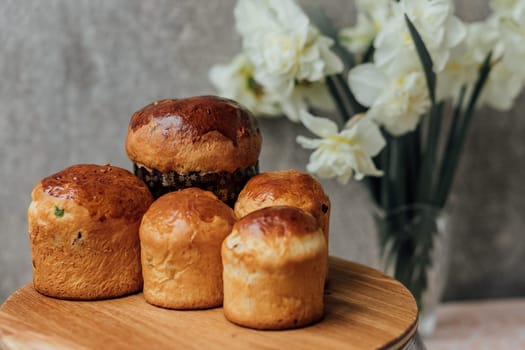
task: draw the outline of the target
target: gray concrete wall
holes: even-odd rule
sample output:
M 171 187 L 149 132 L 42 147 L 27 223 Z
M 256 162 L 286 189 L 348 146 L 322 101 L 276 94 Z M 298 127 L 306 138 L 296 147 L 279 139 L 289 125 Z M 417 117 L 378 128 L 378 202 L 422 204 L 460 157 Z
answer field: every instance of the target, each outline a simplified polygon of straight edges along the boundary
M 110 163 L 131 168 L 123 149 L 127 125 L 132 112 L 150 102 L 159 98 L 187 96 L 214 92 L 207 79 L 207 70 L 214 63 L 227 61 L 239 50 L 239 41 L 234 31 L 232 13 L 233 1 L 194 1 L 86 0 L 71 1 L 3 0 L 0 4 L 0 301 L 31 277 L 25 213 L 31 189 L 39 179 L 74 163 Z M 522 266 L 525 256 L 525 218 L 522 211 L 525 206 L 524 118 L 525 100 L 523 96 L 512 112 L 503 114 L 487 110 L 480 113 L 471 132 L 454 190 L 449 213 L 452 238 L 452 267 L 446 294 L 449 299 L 525 295 L 525 277 Z M 331 254 L 373 265 L 376 264 L 374 239 L 367 210 L 365 193 L 356 182 L 344 187 L 333 181 L 324 181 L 333 202 Z M 284 120 L 261 121 L 265 139 L 261 163 L 263 170 L 293 167 L 303 170 L 309 154 L 294 143 L 295 136 L 305 130 Z M 353 19 L 351 0 L 330 0 L 321 3 L 340 25 Z M 486 2 L 456 1 L 464 18 L 475 18 L 486 11 Z M 313 0 L 302 3 L 314 4 Z

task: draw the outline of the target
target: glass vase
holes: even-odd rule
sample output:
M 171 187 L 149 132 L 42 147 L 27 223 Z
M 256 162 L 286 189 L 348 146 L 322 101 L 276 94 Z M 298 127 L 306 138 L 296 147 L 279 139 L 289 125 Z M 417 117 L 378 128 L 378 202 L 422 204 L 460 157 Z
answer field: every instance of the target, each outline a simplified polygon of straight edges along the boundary
M 449 261 L 449 236 L 446 224 L 446 217 L 439 208 L 424 204 L 415 204 L 397 208 L 375 215 L 375 222 L 378 235 L 380 262 L 386 273 L 403 283 L 413 294 L 419 309 L 419 331 L 422 336 L 428 336 L 433 333 L 436 322 L 436 309 L 441 300 L 447 276 Z

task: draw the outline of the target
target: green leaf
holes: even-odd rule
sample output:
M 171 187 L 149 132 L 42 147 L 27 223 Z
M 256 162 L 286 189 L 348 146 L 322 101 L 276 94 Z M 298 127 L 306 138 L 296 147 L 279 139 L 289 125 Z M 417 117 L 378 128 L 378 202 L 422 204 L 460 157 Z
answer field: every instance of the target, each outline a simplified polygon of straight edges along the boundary
M 374 204 L 379 206 L 380 202 L 380 177 L 376 177 L 368 176 L 361 180 L 368 190 L 372 200 L 373 200 Z M 374 160 L 373 158 L 374 163 L 376 163 Z
M 390 166 L 392 138 L 388 133 L 381 129 L 381 130 L 386 141 L 386 144 L 382 151 L 379 154 L 379 161 L 380 167 L 386 174 L 378 179 L 380 179 L 380 206 L 386 211 L 392 208 L 391 201 L 392 201 L 391 194 L 392 189 L 388 174 L 390 173 Z
M 55 208 L 54 215 L 58 217 L 63 217 L 65 210 L 60 208 L 57 206 L 55 206 Z
M 406 167 L 407 166 L 406 186 L 407 192 L 406 196 L 407 200 L 407 203 L 412 203 L 416 201 L 416 195 L 417 187 L 413 184 L 417 184 L 420 168 L 421 158 L 421 142 L 420 138 L 421 132 L 421 123 L 419 123 L 415 131 L 409 132 L 405 135 L 406 142 L 405 149 L 407 153 L 406 159 L 407 161 Z
M 402 207 L 406 205 L 407 195 L 406 181 L 407 171 L 407 161 L 406 156 L 407 150 L 405 147 L 405 135 L 402 136 L 392 137 L 390 141 L 392 146 L 390 163 L 392 164 L 388 175 L 391 181 L 392 185 L 393 200 L 392 201 L 394 207 Z
M 433 197 L 434 198 L 439 198 L 440 194 L 441 181 L 446 177 L 447 167 L 448 166 L 447 159 L 452 153 L 454 148 L 458 132 L 463 105 L 465 98 L 467 88 L 466 85 L 463 85 L 460 92 L 452 117 L 452 121 L 447 133 L 447 138 L 441 162 L 438 179 Z M 438 203 L 440 199 L 435 199 L 433 203 Z
M 484 61 L 479 70 L 478 78 L 475 85 L 473 90 L 463 118 L 463 122 L 460 126 L 459 130 L 460 134 L 466 134 L 467 131 L 466 128 L 469 124 L 471 119 L 478 99 L 486 82 L 488 79 L 492 66 L 491 62 L 492 58 L 492 51 L 487 54 L 487 55 Z
M 463 85 L 460 91 L 460 92 L 456 106 L 455 106 L 452 118 L 452 124 L 450 128 L 450 135 L 449 139 L 451 142 L 456 134 L 457 134 L 458 130 L 459 122 L 460 120 L 467 89 L 466 85 Z
M 363 57 L 361 61 L 361 63 L 367 63 L 372 61 L 374 55 L 375 49 L 373 44 L 374 40 L 372 40 L 372 41 L 363 55 Z
M 441 180 L 437 188 L 436 200 L 436 204 L 442 207 L 445 205 L 449 194 L 461 153 L 473 114 L 476 105 L 483 88 L 489 77 L 492 67 L 491 62 L 492 56 L 492 52 L 489 52 L 479 70 L 478 78 L 475 84 L 466 109 L 459 123 L 458 130 L 453 136 L 452 145 L 449 153 L 444 154 L 442 169 Z
M 430 98 L 433 104 L 435 104 L 435 95 L 436 79 L 436 75 L 433 70 L 433 62 L 429 52 L 421 37 L 419 33 L 407 15 L 405 13 L 405 20 L 411 36 L 413 41 L 424 71 L 427 83 Z
M 443 114 L 444 102 L 441 102 L 436 105 L 433 105 L 430 114 L 430 118 L 427 127 L 426 140 L 426 144 L 422 158 L 421 169 L 420 167 L 417 195 L 417 199 L 419 203 L 425 203 L 432 200 L 431 196 L 433 192 L 434 179 L 437 149 L 441 126 L 442 114 Z
M 359 103 L 355 97 L 353 93 L 349 87 L 347 82 L 345 78 L 344 78 L 342 74 L 337 74 L 335 77 L 338 82 L 340 86 L 342 91 L 346 97 L 348 102 L 350 104 L 354 114 L 361 113 L 367 112 L 367 108 Z
M 342 74 L 335 74 L 337 75 L 328 76 L 326 79 L 326 83 L 329 91 L 344 122 L 348 121 L 353 114 L 366 112 L 367 108 L 361 105 L 356 99 L 346 82 Z
M 343 100 L 342 94 L 339 90 L 335 76 L 328 76 L 326 79 L 326 83 L 331 96 L 342 119 L 342 120 L 347 121 L 350 117 L 350 112 L 347 107 Z

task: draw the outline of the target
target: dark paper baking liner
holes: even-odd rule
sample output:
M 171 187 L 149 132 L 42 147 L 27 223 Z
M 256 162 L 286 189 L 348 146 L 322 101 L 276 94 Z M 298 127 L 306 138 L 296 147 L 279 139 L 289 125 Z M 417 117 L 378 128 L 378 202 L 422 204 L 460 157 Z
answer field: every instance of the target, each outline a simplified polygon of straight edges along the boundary
M 134 163 L 134 173 L 145 182 L 155 199 L 169 192 L 191 187 L 196 187 L 213 192 L 218 198 L 230 206 L 233 207 L 239 193 L 250 178 L 259 173 L 259 169 L 258 164 L 246 168 L 238 169 L 232 173 L 225 172 L 201 174 L 197 172 L 193 172 L 186 174 L 180 174 L 176 172 L 161 172 L 155 169 L 150 170 Z

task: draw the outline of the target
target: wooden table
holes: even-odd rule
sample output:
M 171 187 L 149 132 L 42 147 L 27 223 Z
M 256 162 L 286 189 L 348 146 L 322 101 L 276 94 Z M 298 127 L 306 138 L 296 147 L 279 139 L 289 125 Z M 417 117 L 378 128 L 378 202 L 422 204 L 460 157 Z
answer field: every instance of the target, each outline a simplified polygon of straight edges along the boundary
M 313 325 L 300 329 L 284 331 L 259 331 L 243 328 L 229 323 L 224 317 L 221 308 L 197 311 L 179 311 L 163 309 L 147 304 L 140 293 L 120 298 L 97 301 L 67 301 L 46 297 L 36 292 L 29 283 L 10 296 L 0 309 L 0 348 L 13 349 L 23 348 L 80 349 L 170 349 L 174 348 L 189 349 L 257 349 L 392 349 L 415 348 L 414 338 L 417 330 L 417 307 L 411 294 L 398 282 L 371 268 L 336 258 L 330 258 L 330 280 L 326 289 L 326 313 L 324 319 Z

